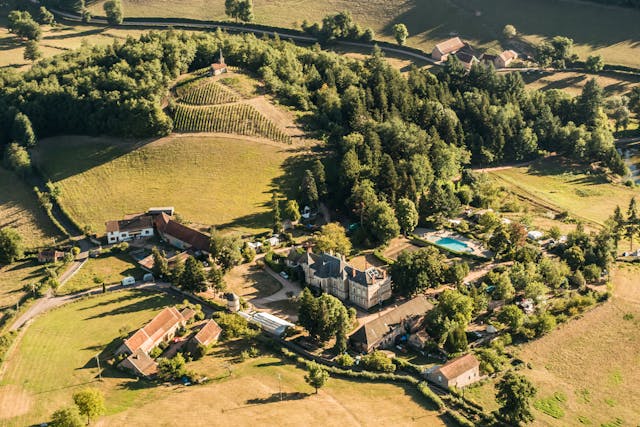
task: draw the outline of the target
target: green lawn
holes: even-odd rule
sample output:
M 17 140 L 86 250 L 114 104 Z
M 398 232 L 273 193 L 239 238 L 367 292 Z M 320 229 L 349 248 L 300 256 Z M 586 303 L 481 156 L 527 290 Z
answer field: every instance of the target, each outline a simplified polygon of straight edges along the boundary
M 124 277 L 132 275 L 138 280 L 142 279 L 143 271 L 137 267 L 133 260 L 127 254 L 119 254 L 121 255 L 106 256 L 98 258 L 90 258 L 77 273 L 62 286 L 58 289 L 57 294 L 67 294 L 99 286 L 94 281 L 95 276 L 102 280 L 108 285 L 120 282 Z
M 417 392 L 416 388 L 383 383 L 331 379 L 317 396 L 304 381 L 305 371 L 275 357 L 265 356 L 238 362 L 239 351 L 247 346 L 234 343 L 216 345 L 211 355 L 190 364 L 189 368 L 212 379 L 207 385 L 184 388 L 179 386 L 154 386 L 144 381 L 137 381 L 107 366 L 103 372 L 104 381 L 98 381 L 94 357 L 112 343 L 117 345 L 118 330 L 122 327 L 132 330 L 151 319 L 160 308 L 175 303 L 171 298 L 142 291 L 123 291 L 85 299 L 57 309 L 35 320 L 28 328 L 9 359 L 0 386 L 0 426 L 22 426 L 46 422 L 56 409 L 70 404 L 73 393 L 86 386 L 97 387 L 105 393 L 107 414 L 98 421 L 99 425 L 174 425 L 179 422 L 200 425 L 204 419 L 207 425 L 244 425 L 249 420 L 257 425 L 316 425 L 327 420 L 340 420 L 340 425 L 444 425 L 437 412 L 426 409 L 430 406 Z M 193 413 L 184 408 L 198 408 Z M 279 401 L 281 389 L 284 399 Z
M 55 238 L 60 239 L 61 235 L 39 205 L 38 201 L 32 189 L 13 173 L 0 166 L 0 228 L 7 227 L 14 227 L 21 236 L 24 245 L 29 248 L 52 244 Z
M 436 0 L 432 1 L 378 0 L 335 0 L 328 2 L 305 0 L 254 0 L 255 22 L 286 27 L 299 27 L 303 20 L 313 22 L 320 21 L 325 15 L 343 10 L 350 10 L 357 23 L 374 28 L 378 38 L 392 41 L 391 26 L 399 21 L 407 25 L 410 35 L 406 44 L 431 51 L 435 43 L 454 34 L 458 34 L 478 46 L 487 47 L 498 47 L 504 25 L 512 23 L 527 40 L 536 41 L 557 35 L 564 35 L 575 39 L 577 53 L 584 58 L 589 54 L 600 54 L 609 63 L 640 66 L 640 57 L 637 46 L 640 36 L 637 25 L 640 20 L 640 10 L 608 7 L 592 3 L 567 0 Z M 225 19 L 223 2 L 211 2 L 204 0 L 184 0 L 176 3 L 163 0 L 123 0 L 125 15 L 133 17 L 180 17 L 202 19 Z M 90 8 L 94 14 L 104 14 L 101 1 L 96 3 Z
M 537 161 L 529 166 L 511 168 L 490 172 L 500 184 L 504 185 L 517 194 L 521 195 L 539 204 L 558 211 L 567 211 L 575 218 L 601 225 L 613 212 L 617 204 L 626 209 L 631 197 L 640 195 L 640 190 L 630 188 L 620 184 L 613 184 L 608 182 L 601 176 L 596 174 L 590 175 L 583 166 L 572 164 L 557 158 L 550 158 Z
M 38 318 L 30 325 L 7 362 L 5 373 L 0 384 L 0 424 L 7 426 L 22 426 L 46 422 L 53 411 L 72 402 L 71 397 L 74 392 L 89 385 L 103 390 L 106 396 L 108 413 L 114 413 L 145 402 L 152 398 L 156 390 L 136 390 L 136 381 L 114 370 L 106 369 L 104 382 L 97 381 L 97 370 L 95 357 L 118 338 L 120 328 L 124 327 L 128 330 L 139 328 L 165 306 L 177 303 L 174 299 L 163 295 L 139 291 L 127 291 L 102 295 L 65 306 Z
M 176 135 L 147 143 L 139 143 L 87 137 L 60 137 L 41 141 L 35 155 L 45 173 L 62 188 L 61 203 L 80 224 L 88 224 L 99 234 L 104 233 L 104 221 L 121 218 L 125 213 L 140 212 L 152 206 L 175 206 L 177 212 L 185 219 L 206 227 L 212 224 L 244 230 L 266 230 L 271 225 L 268 205 L 273 189 L 283 189 L 293 195 L 298 183 L 300 168 L 306 157 L 299 147 L 256 141 L 246 138 Z

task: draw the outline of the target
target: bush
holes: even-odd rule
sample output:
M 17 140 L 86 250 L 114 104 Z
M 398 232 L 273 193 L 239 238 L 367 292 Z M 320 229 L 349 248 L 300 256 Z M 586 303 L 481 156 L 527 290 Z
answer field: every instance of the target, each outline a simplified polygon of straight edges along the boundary
M 335 362 L 342 366 L 347 367 L 352 367 L 355 362 L 353 358 L 347 353 L 344 353 L 339 355 L 335 358 Z
M 388 372 L 390 373 L 395 371 L 396 367 L 392 360 L 387 357 L 383 352 L 377 350 L 365 356 L 361 359 L 363 366 L 367 369 L 369 369 L 377 371 Z

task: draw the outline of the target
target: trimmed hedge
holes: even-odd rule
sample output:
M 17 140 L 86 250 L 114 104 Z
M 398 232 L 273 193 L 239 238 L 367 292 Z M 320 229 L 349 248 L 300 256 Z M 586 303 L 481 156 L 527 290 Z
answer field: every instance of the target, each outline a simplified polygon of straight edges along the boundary
M 475 427 L 475 424 L 469 420 L 465 417 L 454 411 L 446 407 L 445 412 L 458 426 L 465 427 Z
M 429 385 L 425 382 L 420 382 L 417 387 L 421 394 L 441 410 L 445 409 L 445 405 L 442 399 L 435 393 L 430 389 Z

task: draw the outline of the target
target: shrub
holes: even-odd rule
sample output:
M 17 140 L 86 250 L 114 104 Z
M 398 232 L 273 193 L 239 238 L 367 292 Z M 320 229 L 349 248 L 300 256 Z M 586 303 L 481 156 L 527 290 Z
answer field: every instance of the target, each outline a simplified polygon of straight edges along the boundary
M 436 405 L 439 410 L 441 410 L 445 407 L 444 403 L 440 397 L 430 389 L 429 385 L 425 382 L 420 382 L 417 387 L 421 394 L 431 402 Z
M 382 351 L 376 351 L 364 356 L 361 360 L 365 368 L 377 371 L 388 372 L 395 372 L 396 366 L 391 359 L 389 359 Z
M 342 366 L 346 367 L 350 367 L 354 365 L 354 360 L 348 353 L 344 353 L 339 355 L 335 358 L 335 362 Z

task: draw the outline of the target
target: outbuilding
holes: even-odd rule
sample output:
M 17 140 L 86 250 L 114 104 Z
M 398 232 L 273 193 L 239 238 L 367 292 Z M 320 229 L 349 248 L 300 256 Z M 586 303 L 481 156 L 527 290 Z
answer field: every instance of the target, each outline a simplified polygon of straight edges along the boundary
M 466 355 L 453 359 L 441 366 L 437 366 L 427 371 L 426 375 L 428 380 L 446 389 L 454 387 L 461 388 L 471 384 L 480 380 L 480 373 L 479 368 L 480 364 L 477 358 L 471 354 Z

